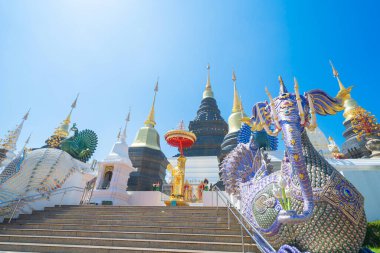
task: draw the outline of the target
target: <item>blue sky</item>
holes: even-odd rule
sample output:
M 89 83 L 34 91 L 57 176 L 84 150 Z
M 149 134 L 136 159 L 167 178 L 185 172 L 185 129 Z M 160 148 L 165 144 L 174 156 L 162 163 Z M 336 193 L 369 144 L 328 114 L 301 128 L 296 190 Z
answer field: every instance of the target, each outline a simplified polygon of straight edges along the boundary
M 291 88 L 293 75 L 297 77 L 301 92 L 316 88 L 322 89 L 334 96 L 339 89 L 327 61 L 332 59 L 345 86 L 354 85 L 352 94 L 359 104 L 376 115 L 380 115 L 378 104 L 380 89 L 378 72 L 380 52 L 378 1 L 180 1 L 57 1 L 12 1 L 0 0 L 0 106 L 0 135 L 4 136 L 8 129 L 14 128 L 28 108 L 32 108 L 29 119 L 26 123 L 18 147 L 32 131 L 31 147 L 40 147 L 65 117 L 76 94 L 80 93 L 77 109 L 73 113 L 72 121 L 78 124 L 79 129 L 91 128 L 99 135 L 99 146 L 94 158 L 102 159 L 109 151 L 131 105 L 132 115 L 128 130 L 128 143 L 132 142 L 137 131 L 146 118 L 152 101 L 154 84 L 158 75 L 160 82 L 156 106 L 156 128 L 161 135 L 174 128 L 182 118 L 187 123 L 195 117 L 207 77 L 206 64 L 211 63 L 211 80 L 215 96 L 223 116 L 227 121 L 232 105 L 232 91 L 231 70 L 236 69 L 237 83 L 246 111 L 250 111 L 254 103 L 267 99 L 263 88 L 267 85 L 272 94 L 277 94 L 278 87 L 277 76 L 282 75 L 286 84 Z M 318 117 L 319 126 L 326 134 L 334 137 L 340 146 L 343 142 L 342 112 L 335 116 Z M 168 157 L 177 152 L 166 145 L 161 137 L 161 146 Z

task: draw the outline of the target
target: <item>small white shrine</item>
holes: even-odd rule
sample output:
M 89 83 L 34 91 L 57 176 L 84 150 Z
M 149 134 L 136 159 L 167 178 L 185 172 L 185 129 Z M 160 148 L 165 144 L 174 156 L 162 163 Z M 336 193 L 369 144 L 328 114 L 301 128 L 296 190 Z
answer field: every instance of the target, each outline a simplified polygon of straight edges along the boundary
M 130 118 L 130 114 L 128 114 L 123 132 L 119 132 L 117 140 L 108 156 L 102 161 L 98 163 L 98 174 L 96 183 L 90 203 L 95 203 L 99 205 L 115 205 L 120 206 L 127 205 L 128 194 L 127 191 L 127 184 L 130 173 L 137 170 L 133 166 L 128 154 L 128 146 L 126 142 L 126 130 L 127 124 Z

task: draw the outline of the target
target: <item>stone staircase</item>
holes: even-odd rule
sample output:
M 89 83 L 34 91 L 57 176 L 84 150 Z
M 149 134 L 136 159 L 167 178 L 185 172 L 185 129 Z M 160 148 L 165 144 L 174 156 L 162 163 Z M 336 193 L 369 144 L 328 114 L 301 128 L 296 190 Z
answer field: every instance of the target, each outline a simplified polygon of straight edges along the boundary
M 230 230 L 227 223 L 228 219 L 226 208 L 204 207 L 128 207 L 106 206 L 64 206 L 47 208 L 43 211 L 36 211 L 29 215 L 22 215 L 8 224 L 7 221 L 0 225 L 0 251 L 43 252 L 89 252 L 93 253 L 136 252 L 191 252 L 195 253 L 242 252 L 242 245 L 241 229 L 237 221 L 231 218 Z M 248 236 L 244 236 L 244 252 L 259 252 L 256 246 Z

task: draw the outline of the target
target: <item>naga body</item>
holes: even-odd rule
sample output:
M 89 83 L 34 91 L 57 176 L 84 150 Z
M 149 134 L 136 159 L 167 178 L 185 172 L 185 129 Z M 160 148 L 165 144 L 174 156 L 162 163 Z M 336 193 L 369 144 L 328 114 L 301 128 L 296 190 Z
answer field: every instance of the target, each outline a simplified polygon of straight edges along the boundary
M 347 252 L 358 253 L 361 247 L 366 233 L 366 219 L 364 209 L 364 199 L 357 189 L 321 156 L 315 149 L 308 138 L 305 128 L 312 129 L 316 127 L 315 113 L 322 115 L 334 114 L 343 109 L 338 99 L 329 96 L 321 90 L 312 90 L 301 96 L 298 92 L 298 85 L 295 79 L 295 93 L 289 93 L 280 79 L 280 95 L 273 99 L 267 91 L 271 103 L 258 103 L 253 107 L 252 118 L 244 122 L 254 130 L 265 129 L 269 135 L 276 135 L 282 130 L 285 147 L 285 152 L 280 171 L 273 171 L 270 161 L 262 151 L 258 149 L 253 137 L 248 143 L 240 143 L 224 160 L 222 164 L 222 176 L 227 192 L 234 195 L 241 200 L 241 210 L 251 222 L 276 249 L 284 245 L 292 245 L 302 251 L 327 253 L 338 252 Z

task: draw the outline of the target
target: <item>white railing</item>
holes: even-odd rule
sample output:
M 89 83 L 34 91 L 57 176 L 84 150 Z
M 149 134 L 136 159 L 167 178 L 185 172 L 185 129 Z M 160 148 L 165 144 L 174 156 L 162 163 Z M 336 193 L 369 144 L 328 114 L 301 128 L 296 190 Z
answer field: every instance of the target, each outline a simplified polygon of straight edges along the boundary
M 217 211 L 219 208 L 219 197 L 223 202 L 223 206 L 227 207 L 227 228 L 230 229 L 231 227 L 231 215 L 236 219 L 240 226 L 241 237 L 242 247 L 242 252 L 246 252 L 246 246 L 244 240 L 244 231 L 252 240 L 256 245 L 259 250 L 263 253 L 275 253 L 276 251 L 262 236 L 260 233 L 250 222 L 231 202 L 215 184 L 212 189 L 213 192 L 216 192 L 216 201 Z M 218 210 L 217 213 L 218 216 Z
M 83 188 L 73 186 L 71 187 L 63 188 L 59 189 L 49 192 L 42 193 L 26 196 L 21 196 L 18 198 L 11 200 L 3 202 L 0 202 L 0 218 L 4 218 L 8 215 L 10 214 L 10 216 L 8 222 L 9 224 L 15 216 L 16 213 L 18 208 L 20 207 L 20 203 L 22 203 L 25 205 L 23 206 L 28 205 L 32 203 L 37 200 L 40 200 L 44 198 L 48 200 L 52 197 L 57 195 L 62 194 L 62 196 L 59 203 L 59 206 L 61 206 L 66 193 L 75 191 L 84 192 L 85 189 Z

